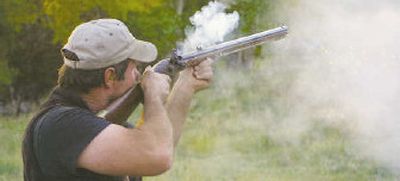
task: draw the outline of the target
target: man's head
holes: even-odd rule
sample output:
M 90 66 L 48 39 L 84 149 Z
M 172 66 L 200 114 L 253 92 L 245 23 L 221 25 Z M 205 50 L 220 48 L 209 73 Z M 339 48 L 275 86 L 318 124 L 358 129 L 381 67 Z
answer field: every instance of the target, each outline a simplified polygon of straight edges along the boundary
M 137 81 L 139 75 L 136 67 L 137 63 L 147 63 L 155 60 L 157 53 L 156 47 L 151 43 L 135 39 L 125 24 L 118 20 L 114 19 L 99 19 L 84 23 L 76 27 L 69 37 L 68 41 L 61 50 L 64 60 L 64 64 L 59 71 L 59 78 L 58 82 L 60 86 L 66 88 L 82 93 L 88 93 L 91 89 L 104 86 L 107 87 L 110 81 L 127 81 L 125 75 L 132 76 L 128 78 L 134 80 L 133 85 L 125 85 L 128 86 L 133 86 Z M 131 72 L 125 72 L 130 69 Z

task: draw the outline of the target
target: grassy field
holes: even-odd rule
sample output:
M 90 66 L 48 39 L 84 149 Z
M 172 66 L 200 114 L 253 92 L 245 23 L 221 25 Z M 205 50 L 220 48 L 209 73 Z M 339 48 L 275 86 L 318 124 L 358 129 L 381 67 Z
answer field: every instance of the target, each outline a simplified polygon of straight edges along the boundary
M 0 118 L 0 136 L 1 140 L 0 153 L 0 180 L 3 181 L 9 181 L 7 180 L 13 181 L 22 180 L 22 172 L 21 165 L 22 167 L 21 146 L 21 141 L 24 129 L 27 122 L 28 116 L 22 116 L 18 118 L 8 117 L 4 117 Z
M 331 180 L 398 180 L 391 172 L 371 161 L 361 157 L 357 153 L 341 130 L 321 124 L 315 123 L 310 131 L 296 136 L 295 141 L 284 141 L 277 139 L 272 135 L 290 135 L 290 129 L 275 129 L 275 124 L 280 122 L 287 112 L 282 109 L 283 99 L 280 93 L 285 87 L 279 80 L 266 78 L 258 81 L 249 81 L 251 77 L 259 77 L 258 73 L 226 73 L 218 76 L 212 89 L 207 90 L 197 95 L 182 138 L 177 151 L 173 168 L 161 176 L 144 178 L 150 181 L 179 180 L 189 180 L 193 181 L 212 180 L 220 181 L 227 180 L 270 180 L 275 181 L 304 180 L 308 181 Z M 0 148 L 0 181 L 12 181 L 22 180 L 20 148 L 23 130 L 30 116 L 26 115 L 17 118 L 9 117 L 0 117 L 0 136 L 2 142 Z M 273 87 L 278 85 L 282 86 L 281 90 Z M 234 80 L 228 77 L 235 75 Z

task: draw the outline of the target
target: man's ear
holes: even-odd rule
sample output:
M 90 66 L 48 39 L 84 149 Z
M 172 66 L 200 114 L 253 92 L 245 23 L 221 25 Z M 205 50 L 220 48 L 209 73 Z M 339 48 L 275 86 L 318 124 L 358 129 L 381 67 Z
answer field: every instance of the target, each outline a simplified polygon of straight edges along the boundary
M 115 68 L 111 67 L 110 67 L 106 69 L 104 73 L 104 83 L 106 88 L 107 88 L 111 87 L 114 83 L 116 79 L 116 75 Z

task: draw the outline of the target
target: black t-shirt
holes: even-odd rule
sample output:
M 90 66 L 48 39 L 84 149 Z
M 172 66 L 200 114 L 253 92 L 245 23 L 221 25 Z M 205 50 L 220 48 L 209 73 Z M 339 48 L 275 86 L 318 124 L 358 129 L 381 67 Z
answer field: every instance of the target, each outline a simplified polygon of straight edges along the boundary
M 95 181 L 120 181 L 124 179 L 121 177 L 115 177 L 98 174 L 82 168 L 77 168 L 77 160 L 80 154 L 85 148 L 101 131 L 107 127 L 110 123 L 94 114 L 88 110 L 77 107 L 55 106 L 38 118 L 37 123 L 34 129 L 33 140 L 33 148 L 43 179 L 55 181 Z

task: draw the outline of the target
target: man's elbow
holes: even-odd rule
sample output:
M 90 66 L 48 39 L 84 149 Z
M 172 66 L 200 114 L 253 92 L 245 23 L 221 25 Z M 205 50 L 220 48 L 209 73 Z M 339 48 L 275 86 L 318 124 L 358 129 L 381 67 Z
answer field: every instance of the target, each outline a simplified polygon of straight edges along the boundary
M 163 153 L 161 153 L 159 159 L 159 164 L 160 162 L 159 167 L 161 172 L 160 174 L 165 172 L 169 170 L 172 166 L 173 162 L 173 154 L 169 151 L 163 151 Z
M 173 154 L 170 153 L 170 151 L 166 151 L 163 150 L 159 151 L 155 154 L 153 156 L 152 172 L 148 174 L 148 176 L 152 176 L 159 175 L 167 171 L 172 167 L 173 161 Z

